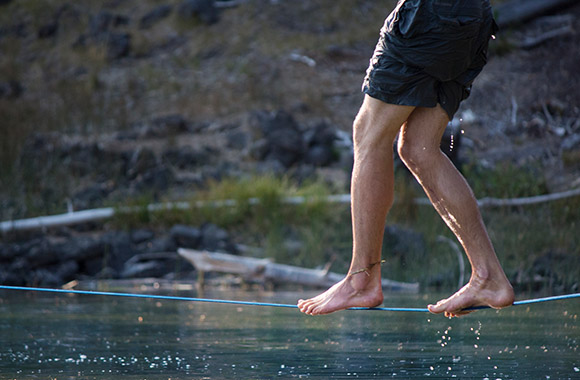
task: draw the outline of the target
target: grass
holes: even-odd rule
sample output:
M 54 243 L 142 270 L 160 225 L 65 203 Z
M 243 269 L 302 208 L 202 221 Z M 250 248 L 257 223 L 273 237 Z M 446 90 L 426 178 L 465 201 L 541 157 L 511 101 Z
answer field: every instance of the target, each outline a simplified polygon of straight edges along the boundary
M 287 178 L 268 176 L 253 176 L 241 179 L 229 179 L 211 184 L 192 198 L 191 202 L 204 201 L 208 206 L 192 210 L 173 210 L 151 213 L 146 211 L 145 205 L 150 199 L 141 199 L 142 212 L 118 216 L 115 224 L 119 226 L 166 228 L 176 223 L 199 225 L 209 222 L 214 223 L 229 231 L 237 243 L 262 248 L 262 256 L 274 258 L 277 262 L 308 267 L 317 267 L 333 261 L 332 271 L 346 272 L 350 260 L 352 236 L 349 205 L 327 203 L 322 200 L 334 191 L 320 181 L 300 185 Z M 499 257 L 509 278 L 520 291 L 549 290 L 553 292 L 577 289 L 580 272 L 580 237 L 577 233 L 577 224 L 580 219 L 580 198 L 535 206 L 481 210 Z M 453 249 L 438 237 L 442 236 L 457 241 L 431 206 L 418 206 L 412 202 L 412 198 L 422 195 L 409 177 L 398 175 L 396 181 L 398 198 L 386 221 L 389 226 L 399 226 L 395 235 L 387 237 L 383 249 L 383 257 L 387 260 L 383 267 L 384 277 L 402 281 L 418 282 L 423 286 L 456 287 L 459 277 L 458 259 Z M 284 197 L 304 195 L 311 201 L 293 206 L 283 202 Z M 211 201 L 230 199 L 236 200 L 235 206 L 213 207 Z M 520 194 L 508 189 L 503 193 L 509 195 Z M 253 204 L 250 199 L 259 199 L 259 203 Z M 466 260 L 466 275 L 470 273 Z

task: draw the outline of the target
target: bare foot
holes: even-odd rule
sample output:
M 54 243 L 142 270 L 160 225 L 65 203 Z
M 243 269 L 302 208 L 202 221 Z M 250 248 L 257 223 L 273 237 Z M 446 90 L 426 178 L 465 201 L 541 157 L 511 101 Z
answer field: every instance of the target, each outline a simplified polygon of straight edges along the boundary
M 452 296 L 446 299 L 441 300 L 434 305 L 428 305 L 429 311 L 433 313 L 443 313 L 447 317 L 457 317 L 468 314 L 475 310 L 464 310 L 472 307 L 483 306 L 487 306 L 498 309 L 512 305 L 514 300 L 514 294 L 512 286 L 505 277 L 493 280 L 485 280 L 473 275 L 468 284 L 467 284 Z
M 328 314 L 337 311 L 347 309 L 351 307 L 375 307 L 379 305 L 383 302 L 383 296 L 380 278 L 380 271 L 373 270 L 370 276 L 363 273 L 348 275 L 341 281 L 330 288 L 325 292 L 311 299 L 298 301 L 298 307 L 304 314 L 315 315 Z

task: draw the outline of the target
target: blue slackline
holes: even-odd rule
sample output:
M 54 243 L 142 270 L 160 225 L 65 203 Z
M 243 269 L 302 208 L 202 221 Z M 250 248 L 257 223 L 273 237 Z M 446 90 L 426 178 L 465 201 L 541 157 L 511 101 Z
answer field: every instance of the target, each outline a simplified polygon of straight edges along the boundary
M 298 308 L 298 306 L 293 304 L 287 304 L 269 303 L 246 301 L 211 299 L 173 296 L 112 292 L 59 289 L 30 287 L 10 286 L 0 285 L 0 289 L 9 290 L 16 290 L 40 292 L 92 295 L 155 299 L 213 303 L 242 305 L 290 308 Z M 517 301 L 513 303 L 514 306 L 561 300 L 576 298 L 580 298 L 580 293 L 571 294 L 532 299 Z M 353 307 L 346 310 L 361 310 L 382 311 L 405 312 L 430 312 L 427 308 L 382 307 L 375 307 L 371 308 L 361 307 Z M 466 310 L 471 310 L 488 309 L 488 306 L 478 306 L 465 309 Z

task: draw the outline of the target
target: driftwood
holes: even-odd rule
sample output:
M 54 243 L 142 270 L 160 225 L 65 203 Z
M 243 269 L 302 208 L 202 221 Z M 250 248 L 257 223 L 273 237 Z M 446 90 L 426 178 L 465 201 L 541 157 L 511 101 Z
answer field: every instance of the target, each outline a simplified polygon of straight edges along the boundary
M 275 263 L 268 259 L 261 259 L 237 256 L 223 253 L 200 251 L 180 248 L 177 253 L 187 260 L 200 272 L 215 272 L 235 274 L 239 275 L 248 281 L 264 283 L 283 284 L 292 284 L 320 288 L 327 288 L 343 279 L 344 275 L 324 270 L 311 269 Z M 419 288 L 418 283 L 406 283 L 383 279 L 382 284 L 383 288 L 395 291 L 417 292 Z
M 4 233 L 20 231 L 27 231 L 73 225 L 104 220 L 112 217 L 118 212 L 124 213 L 139 212 L 144 208 L 134 207 L 134 208 L 127 207 L 117 210 L 113 208 L 104 208 L 71 212 L 63 214 L 0 222 L 0 233 Z M 497 198 L 484 198 L 477 201 L 479 207 L 519 206 L 535 204 L 559 200 L 571 197 L 580 196 L 580 187 L 563 192 L 524 198 L 501 199 Z M 151 204 L 146 207 L 149 212 L 180 209 L 185 210 L 208 206 L 215 207 L 229 207 L 237 205 L 235 200 L 225 200 L 221 201 L 201 202 L 190 203 L 186 202 L 179 202 L 155 204 Z M 350 203 L 350 194 L 345 194 L 327 196 L 323 201 L 331 203 Z M 298 196 L 284 198 L 282 202 L 288 204 L 300 204 L 314 201 L 308 198 Z M 415 198 L 414 204 L 431 206 L 428 198 Z M 257 198 L 248 199 L 249 204 L 254 205 L 261 201 Z M 320 201 L 319 197 L 315 201 Z
M 507 207 L 516 206 L 522 206 L 548 202 L 555 201 L 577 196 L 580 196 L 580 188 L 570 190 L 558 193 L 529 197 L 507 199 L 489 198 L 483 198 L 477 201 L 479 207 L 492 207 L 509 206 Z
M 553 11 L 577 4 L 578 0 L 513 0 L 501 4 L 495 7 L 494 8 L 496 15 L 496 22 L 501 28 L 518 24 L 523 23 L 537 17 Z

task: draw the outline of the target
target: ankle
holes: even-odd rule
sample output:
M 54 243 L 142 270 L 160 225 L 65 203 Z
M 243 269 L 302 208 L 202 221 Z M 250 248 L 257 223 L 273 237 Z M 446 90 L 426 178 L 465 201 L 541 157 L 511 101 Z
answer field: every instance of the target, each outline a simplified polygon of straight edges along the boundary
M 371 277 L 371 272 L 374 268 L 378 266 L 380 269 L 380 265 L 382 265 L 385 261 L 386 260 L 382 260 L 371 263 L 365 267 L 364 267 L 357 269 L 351 269 L 347 275 L 347 276 L 351 276 L 362 273 L 366 275 L 367 277 Z

